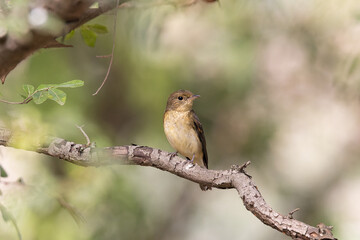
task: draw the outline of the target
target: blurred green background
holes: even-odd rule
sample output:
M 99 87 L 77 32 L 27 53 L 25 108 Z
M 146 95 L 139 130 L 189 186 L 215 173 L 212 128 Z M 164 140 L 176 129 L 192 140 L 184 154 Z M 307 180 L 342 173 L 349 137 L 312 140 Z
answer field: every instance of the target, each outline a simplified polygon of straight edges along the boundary
M 134 143 L 172 151 L 163 132 L 162 117 L 168 95 L 179 89 L 187 89 L 202 96 L 195 103 L 194 108 L 203 125 L 208 146 L 210 169 L 229 169 L 231 165 L 252 161 L 248 170 L 268 203 L 281 213 L 286 214 L 297 207 L 301 209 L 294 217 L 313 226 L 321 222 L 334 226 L 334 235 L 339 239 L 360 239 L 360 166 L 359 161 L 360 129 L 360 73 L 359 62 L 360 40 L 360 2 L 353 0 L 318 0 L 312 1 L 270 0 L 265 1 L 225 0 L 212 4 L 200 3 L 187 7 L 155 1 L 153 7 L 138 1 L 138 7 L 119 9 L 116 26 L 116 46 L 113 66 L 106 84 L 97 96 L 92 96 L 104 78 L 110 59 L 95 56 L 109 54 L 112 49 L 114 12 L 107 13 L 91 22 L 106 25 L 110 33 L 98 37 L 94 49 L 85 45 L 78 31 L 66 44 L 73 44 L 74 48 L 41 50 L 21 63 L 8 77 L 5 84 L 0 86 L 1 99 L 20 100 L 21 84 L 59 83 L 75 79 L 85 80 L 85 87 L 66 90 L 69 98 L 63 107 L 50 100 L 38 106 L 32 102 L 26 105 L 0 105 L 0 126 L 28 132 L 21 144 L 25 145 L 44 134 L 60 137 L 80 143 L 87 142 L 75 125 L 82 125 L 92 141 L 102 147 Z M 154 239 L 192 240 L 205 239 L 285 239 L 285 236 L 264 225 L 243 207 L 242 201 L 234 190 L 216 190 L 202 192 L 196 184 L 156 169 L 137 166 L 115 166 L 95 168 L 84 168 L 28 151 L 0 147 L 0 164 L 7 170 L 9 177 L 0 181 L 0 201 L 15 218 L 24 240 L 73 240 Z M 15 228 L 10 223 L 0 220 L 0 239 L 17 239 Z M 4 183 L 22 177 L 26 185 Z

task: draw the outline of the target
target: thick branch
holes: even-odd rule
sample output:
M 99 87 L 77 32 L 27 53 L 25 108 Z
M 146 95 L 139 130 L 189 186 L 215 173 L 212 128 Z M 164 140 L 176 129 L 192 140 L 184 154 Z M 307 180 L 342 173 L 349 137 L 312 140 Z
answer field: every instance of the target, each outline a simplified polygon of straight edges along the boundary
M 246 208 L 265 224 L 295 239 L 318 240 L 335 240 L 331 232 L 331 228 L 320 223 L 316 228 L 293 218 L 292 214 L 287 215 L 283 215 L 273 210 L 265 201 L 251 177 L 246 174 L 241 167 L 233 167 L 229 170 L 210 170 L 203 168 L 177 156 L 171 158 L 169 153 L 161 150 L 145 146 L 135 146 L 131 145 L 102 148 L 92 148 L 84 144 L 79 144 L 55 137 L 47 146 L 35 149 L 35 151 L 70 162 L 77 165 L 84 166 L 101 166 L 113 164 L 131 164 L 145 166 L 151 166 L 197 183 L 221 189 L 226 189 L 235 188 L 243 202 Z M 9 130 L 0 128 L 0 145 L 11 146 L 11 133 Z
M 116 7 L 116 1 L 112 0 L 102 0 L 98 1 L 92 0 L 34 0 L 29 8 L 29 13 L 32 9 L 39 8 L 46 9 L 48 12 L 57 17 L 64 23 L 62 31 L 58 31 L 58 33 L 43 32 L 35 27 L 30 27 L 27 33 L 23 33 L 29 38 L 25 41 L 22 39 L 17 38 L 8 32 L 5 34 L 0 36 L 0 78 L 3 84 L 7 75 L 23 60 L 39 49 L 43 48 L 64 47 L 69 47 L 57 42 L 55 39 L 64 35 L 94 18 Z M 90 8 L 88 7 L 95 2 L 99 2 L 99 8 Z M 127 1 L 125 0 L 120 0 L 119 5 Z

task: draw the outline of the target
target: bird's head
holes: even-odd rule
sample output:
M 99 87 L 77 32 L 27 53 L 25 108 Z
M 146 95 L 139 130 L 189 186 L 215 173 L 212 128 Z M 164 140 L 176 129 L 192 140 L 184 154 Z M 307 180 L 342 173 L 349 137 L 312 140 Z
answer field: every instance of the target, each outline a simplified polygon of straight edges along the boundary
M 187 90 L 179 90 L 177 91 L 172 93 L 169 97 L 167 102 L 166 111 L 171 110 L 183 112 L 186 111 L 192 111 L 193 101 L 199 97 L 201 96 L 199 95 L 195 95 L 191 92 Z

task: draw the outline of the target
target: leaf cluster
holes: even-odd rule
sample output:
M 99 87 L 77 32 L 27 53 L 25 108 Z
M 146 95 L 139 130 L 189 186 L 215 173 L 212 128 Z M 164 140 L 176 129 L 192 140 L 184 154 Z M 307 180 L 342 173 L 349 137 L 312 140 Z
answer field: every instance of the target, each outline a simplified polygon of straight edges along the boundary
M 71 81 L 70 81 L 58 84 L 43 84 L 39 85 L 36 89 L 36 91 L 34 85 L 23 85 L 23 89 L 26 95 L 22 97 L 24 97 L 24 103 L 28 103 L 33 99 L 36 104 L 40 104 L 44 102 L 48 99 L 52 100 L 56 102 L 61 105 L 64 105 L 66 101 L 67 96 L 65 92 L 59 89 L 60 88 L 75 88 L 80 87 L 84 85 L 84 82 L 81 80 L 73 80 Z
M 83 25 L 79 28 L 81 36 L 86 45 L 87 45 L 90 47 L 94 47 L 98 36 L 100 34 L 104 34 L 108 33 L 107 27 L 103 25 L 99 24 L 85 24 L 87 25 Z M 74 35 L 75 34 L 75 30 L 73 30 L 66 35 L 65 40 L 67 40 L 71 39 Z

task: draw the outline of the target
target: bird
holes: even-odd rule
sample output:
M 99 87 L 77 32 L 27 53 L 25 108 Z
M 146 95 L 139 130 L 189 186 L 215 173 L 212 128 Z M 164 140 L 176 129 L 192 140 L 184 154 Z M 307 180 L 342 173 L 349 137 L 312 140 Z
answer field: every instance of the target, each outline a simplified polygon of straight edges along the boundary
M 206 142 L 203 127 L 198 117 L 192 108 L 194 100 L 200 97 L 200 95 L 195 95 L 190 91 L 181 89 L 172 93 L 168 98 L 165 112 L 163 117 L 164 131 L 167 139 L 170 144 L 176 151 L 171 157 L 179 153 L 185 157 L 193 163 L 197 164 L 201 167 L 208 169 L 208 158 L 206 146 Z M 210 189 L 210 187 L 200 184 L 201 189 L 204 190 Z

